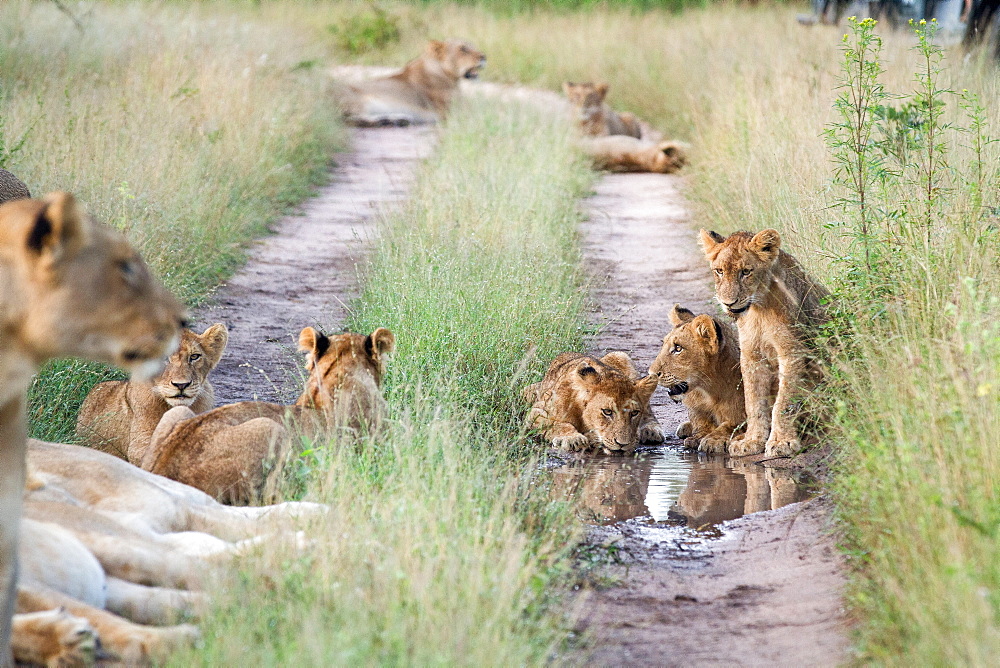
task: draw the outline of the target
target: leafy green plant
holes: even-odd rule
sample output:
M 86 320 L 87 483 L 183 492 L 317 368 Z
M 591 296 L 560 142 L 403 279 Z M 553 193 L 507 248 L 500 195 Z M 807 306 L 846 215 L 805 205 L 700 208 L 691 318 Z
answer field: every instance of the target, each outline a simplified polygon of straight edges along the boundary
M 401 34 L 398 17 L 387 12 L 373 2 L 369 4 L 370 12 L 355 14 L 348 17 L 340 24 L 333 24 L 328 26 L 328 30 L 334 35 L 338 46 L 349 54 L 355 55 L 371 51 L 381 50 L 400 41 Z

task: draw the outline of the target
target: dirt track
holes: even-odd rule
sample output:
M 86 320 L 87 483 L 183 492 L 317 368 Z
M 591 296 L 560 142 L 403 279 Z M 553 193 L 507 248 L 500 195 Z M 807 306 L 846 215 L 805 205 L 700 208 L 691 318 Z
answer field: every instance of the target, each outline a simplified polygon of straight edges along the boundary
M 666 536 L 624 525 L 594 530 L 591 539 L 599 544 L 613 539 L 627 556 L 628 565 L 614 570 L 622 585 L 589 594 L 579 629 L 588 631 L 595 642 L 587 662 L 597 665 L 839 665 L 846 660 L 845 620 L 841 605 L 842 563 L 828 529 L 828 510 L 815 500 L 764 513 L 753 514 L 727 524 L 726 538 L 706 542 L 693 552 L 672 546 Z M 644 371 L 657 355 L 663 335 L 671 328 L 666 314 L 675 302 L 699 312 L 712 310 L 711 278 L 685 211 L 680 177 L 654 174 L 626 174 L 604 176 L 586 204 L 590 219 L 583 226 L 585 258 L 598 278 L 599 321 L 608 323 L 591 344 L 597 351 L 626 350 Z M 654 395 L 653 408 L 666 431 L 671 433 L 683 419 L 683 410 L 661 390 Z

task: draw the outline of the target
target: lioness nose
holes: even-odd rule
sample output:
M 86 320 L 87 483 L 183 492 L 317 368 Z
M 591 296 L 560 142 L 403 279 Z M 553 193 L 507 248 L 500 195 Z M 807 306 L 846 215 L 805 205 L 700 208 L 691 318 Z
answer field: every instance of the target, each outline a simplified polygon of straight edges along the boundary
M 171 384 L 176 388 L 181 391 L 182 391 L 191 385 L 191 382 L 172 382 Z

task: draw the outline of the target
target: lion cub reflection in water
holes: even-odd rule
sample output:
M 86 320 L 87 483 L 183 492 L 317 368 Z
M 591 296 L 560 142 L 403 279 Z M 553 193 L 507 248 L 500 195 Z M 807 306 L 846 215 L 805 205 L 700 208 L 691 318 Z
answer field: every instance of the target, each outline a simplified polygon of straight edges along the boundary
M 307 354 L 308 376 L 304 392 L 293 406 L 249 401 L 222 406 L 197 416 L 185 406 L 174 407 L 163 416 L 152 437 L 150 446 L 140 464 L 143 469 L 195 487 L 226 503 L 248 505 L 273 496 L 282 465 L 290 448 L 291 434 L 299 434 L 314 438 L 331 429 L 340 428 L 361 431 L 376 429 L 384 417 L 386 406 L 380 390 L 388 358 L 395 349 L 395 335 L 387 328 L 378 328 L 371 335 L 345 334 L 329 337 L 309 326 L 300 332 L 299 349 Z
M 600 450 L 608 454 L 630 454 L 642 442 L 659 443 L 663 441 L 662 429 L 652 413 L 649 402 L 657 386 L 657 377 L 650 376 L 640 379 L 631 358 L 625 352 L 612 352 L 599 359 L 576 353 L 563 353 L 554 360 L 542 380 L 525 388 L 523 396 L 533 404 L 527 417 L 529 427 L 539 430 L 556 448 L 569 451 Z

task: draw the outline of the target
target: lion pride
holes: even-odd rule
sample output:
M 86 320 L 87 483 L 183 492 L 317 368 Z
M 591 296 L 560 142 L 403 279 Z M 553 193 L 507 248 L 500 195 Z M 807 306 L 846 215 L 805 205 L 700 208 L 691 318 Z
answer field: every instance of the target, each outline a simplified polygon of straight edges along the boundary
M 428 43 L 423 54 L 407 63 L 401 71 L 393 75 L 357 84 L 346 84 L 342 105 L 347 122 L 357 126 L 402 125 L 432 123 L 443 120 L 456 93 L 461 79 L 475 79 L 485 65 L 487 57 L 468 42 L 457 40 L 440 41 L 433 40 Z
M 0 661 L 10 654 L 10 636 L 17 571 L 17 554 L 22 502 L 26 479 L 26 392 L 36 370 L 49 358 L 76 356 L 116 364 L 143 378 L 158 373 L 164 357 L 176 349 L 185 310 L 152 275 L 141 258 L 120 233 L 90 220 L 71 194 L 58 192 L 39 199 L 20 199 L 0 205 L 0 360 Z
M 756 233 L 741 231 L 726 237 L 703 229 L 700 233 L 701 244 L 714 272 L 717 300 L 736 320 L 740 340 L 741 370 L 743 378 L 747 419 L 746 437 L 730 443 L 730 454 L 737 456 L 764 453 L 770 457 L 795 455 L 801 448 L 796 423 L 798 398 L 819 375 L 819 368 L 809 351 L 808 342 L 818 326 L 826 320 L 824 301 L 829 295 L 826 289 L 808 275 L 796 259 L 781 249 L 781 236 L 771 228 Z
M 569 451 L 596 449 L 608 453 L 627 454 L 633 452 L 640 442 L 663 442 L 662 431 L 649 406 L 649 401 L 657 386 L 657 377 L 650 376 L 640 379 L 632 361 L 625 352 L 612 352 L 599 359 L 581 354 L 568 352 L 555 358 L 541 381 L 525 388 L 524 397 L 533 403 L 527 417 L 529 427 L 539 430 L 556 448 Z

